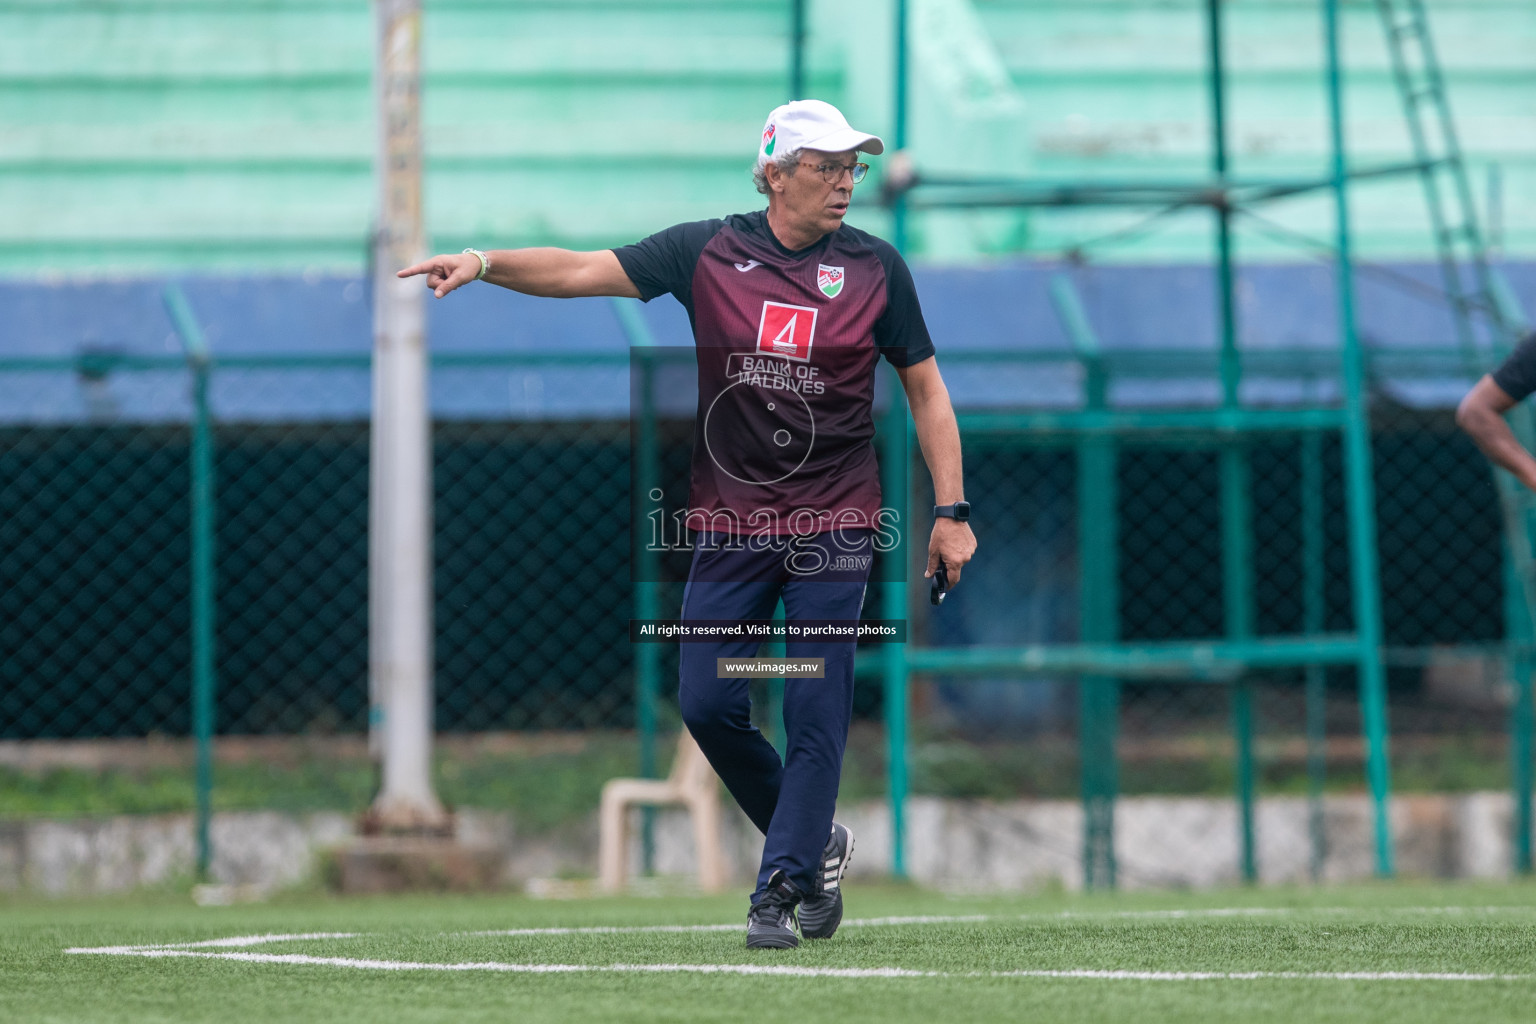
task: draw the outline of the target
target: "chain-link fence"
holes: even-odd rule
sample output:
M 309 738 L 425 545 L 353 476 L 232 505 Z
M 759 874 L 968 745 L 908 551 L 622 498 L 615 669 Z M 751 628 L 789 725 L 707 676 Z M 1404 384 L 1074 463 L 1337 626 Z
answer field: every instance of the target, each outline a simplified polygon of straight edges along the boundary
M 631 726 L 633 693 L 627 637 L 629 445 L 625 421 L 489 422 L 439 422 L 434 434 L 437 725 L 445 732 Z M 188 626 L 189 428 L 177 425 L 111 422 L 96 424 L 10 424 L 0 432 L 5 541 L 0 559 L 5 625 L 0 738 L 182 735 L 187 733 Z M 230 734 L 353 732 L 367 728 L 367 619 L 368 423 L 345 421 L 302 423 L 221 422 L 215 427 L 218 730 Z M 265 371 L 273 387 L 316 386 L 316 370 L 294 367 Z M 550 515 L 542 503 L 575 494 L 574 515 Z M 114 372 L 114 387 L 132 393 L 143 371 Z M 215 372 L 215 389 L 250 387 Z
M 171 358 L 6 366 L 0 387 L 7 395 L 73 393 L 73 405 L 14 403 L 0 428 L 0 740 L 184 737 L 190 732 L 188 371 Z M 500 353 L 479 363 L 459 355 L 434 373 L 436 728 L 446 735 L 590 730 L 615 739 L 600 771 L 632 770 L 636 716 L 635 649 L 630 645 L 633 433 L 622 411 L 628 367 L 621 356 L 600 367 L 619 392 L 619 415 L 543 418 L 491 413 L 453 397 L 493 379 L 502 396 L 526 390 L 518 358 Z M 212 370 L 216 491 L 217 731 L 222 736 L 360 737 L 367 729 L 368 372 L 366 358 L 290 361 L 263 356 Z M 1508 789 L 1510 680 L 1503 654 L 1506 594 L 1497 503 L 1485 463 L 1442 407 L 1410 408 L 1380 393 L 1373 404 L 1373 446 L 1395 790 L 1428 793 Z M 1081 636 L 1077 435 L 1063 431 L 968 436 L 967 494 L 979 510 L 980 556 L 948 603 L 932 614 L 913 582 L 913 640 L 924 646 L 1072 643 Z M 1122 642 L 1217 638 L 1225 632 L 1220 443 L 1212 437 L 1139 434 L 1116 443 L 1116 633 Z M 912 792 L 960 798 L 1076 800 L 1081 793 L 1080 696 L 1072 675 L 913 676 Z M 1292 430 L 1249 435 L 1253 623 L 1257 636 L 1350 632 L 1353 626 L 1341 445 L 1336 430 Z M 1262 669 L 1245 675 L 1258 797 L 1312 799 L 1311 812 L 1364 789 L 1365 746 L 1352 667 Z M 1233 685 L 1195 678 L 1123 679 L 1115 715 L 1118 795 L 1230 799 L 1241 778 Z M 844 798 L 884 792 L 883 689 L 869 676 L 859 688 Z M 693 429 L 685 419 L 658 423 L 659 462 L 669 500 L 682 501 Z M 1327 874 L 1329 829 L 1298 811 L 1297 828 L 1268 831 L 1303 849 L 1297 856 Z M 662 731 L 674 728 L 675 651 L 664 652 L 659 672 Z M 668 565 L 656 597 L 665 615 L 674 614 L 687 557 Z M 440 779 L 451 794 L 471 788 L 472 757 Z M 365 779 L 326 799 L 367 800 Z M 1161 877 L 1125 854 L 1124 877 Z M 927 481 L 914 452 L 912 480 Z
M 1122 881 L 1188 885 L 1190 863 L 1225 858 L 1214 877 L 1240 877 L 1241 829 L 1234 815 L 1246 782 L 1257 805 L 1256 876 L 1275 879 L 1368 874 L 1372 867 L 1367 751 L 1354 666 L 1258 668 L 1216 682 L 1195 670 L 1119 680 L 1110 704 L 1085 704 L 1078 677 L 1045 673 L 919 677 L 914 686 L 913 791 L 966 798 L 1077 801 L 1102 782 L 1104 765 L 1085 765 L 1083 757 L 1111 757 L 1108 786 L 1120 799 L 1114 842 Z M 1506 580 L 1499 504 L 1487 464 L 1444 406 L 1405 406 L 1386 388 L 1373 396 L 1371 425 L 1393 791 L 1410 797 L 1509 791 L 1514 680 L 1506 655 Z M 1351 633 L 1354 627 L 1342 443 L 1338 430 L 1292 431 L 1227 436 L 1125 433 L 1114 449 L 1116 634 L 1123 643 L 1220 640 L 1228 631 L 1222 500 L 1222 445 L 1237 443 L 1248 469 L 1252 615 L 1257 639 Z M 1065 644 L 1084 638 L 1080 435 L 1022 430 L 967 439 L 967 494 L 978 509 L 979 558 L 942 612 L 927 618 L 926 640 L 939 646 Z M 1450 855 L 1456 810 L 1430 804 L 1393 814 L 1399 844 L 1414 842 L 1413 814 L 1427 815 L 1441 849 L 1410 853 L 1408 871 L 1458 873 L 1466 867 Z M 1506 808 L 1491 835 L 1505 845 L 1487 858 L 1509 868 L 1511 829 Z M 1083 729 L 1107 732 L 1108 749 L 1084 742 Z M 1190 853 L 1218 832 L 1217 854 Z

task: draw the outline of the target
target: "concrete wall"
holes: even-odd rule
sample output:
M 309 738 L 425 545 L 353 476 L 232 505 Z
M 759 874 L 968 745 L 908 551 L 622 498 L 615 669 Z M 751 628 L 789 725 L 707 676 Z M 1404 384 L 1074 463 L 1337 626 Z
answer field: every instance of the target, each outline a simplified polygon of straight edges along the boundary
M 988 802 L 917 798 L 909 804 L 908 863 L 911 878 L 923 885 L 959 891 L 1017 891 L 1053 886 L 1080 889 L 1081 807 L 1070 801 Z M 194 855 L 192 821 L 187 815 L 0 822 L 0 890 L 54 894 L 109 893 L 190 880 Z M 1239 882 L 1236 806 L 1231 800 L 1143 797 L 1120 800 L 1115 818 L 1121 883 L 1125 888 L 1208 887 Z M 1501 878 L 1510 874 L 1511 800 L 1502 792 L 1398 796 L 1390 810 L 1399 871 L 1408 877 Z M 354 819 L 336 812 L 299 815 L 251 812 L 220 814 L 213 821 L 213 881 L 261 892 L 312 881 L 322 852 L 354 835 Z M 468 810 L 460 813 L 460 840 L 505 850 L 504 882 L 511 885 L 596 872 L 596 816 L 551 834 L 524 835 L 509 814 Z M 1310 879 L 1306 801 L 1298 797 L 1260 800 L 1257 823 L 1262 882 L 1301 883 Z M 1322 877 L 1333 882 L 1370 878 L 1373 866 L 1369 800 L 1363 796 L 1335 796 L 1324 801 L 1328 846 Z M 872 878 L 889 874 L 890 823 L 886 806 L 875 802 L 843 807 L 838 814 L 856 833 L 850 876 Z M 688 876 L 695 864 L 686 815 L 668 810 L 658 817 L 656 867 L 660 874 Z M 722 830 L 732 877 L 745 881 L 755 873 L 762 838 L 733 807 Z M 632 841 L 630 869 L 639 868 L 639 840 Z

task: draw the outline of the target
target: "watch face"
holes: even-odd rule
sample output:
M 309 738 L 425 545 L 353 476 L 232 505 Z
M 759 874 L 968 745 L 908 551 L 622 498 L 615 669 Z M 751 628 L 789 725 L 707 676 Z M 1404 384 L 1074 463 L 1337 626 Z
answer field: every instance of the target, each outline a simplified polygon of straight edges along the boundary
M 964 522 L 969 520 L 970 514 L 970 504 L 967 502 L 959 502 L 954 504 L 954 518 L 958 521 Z

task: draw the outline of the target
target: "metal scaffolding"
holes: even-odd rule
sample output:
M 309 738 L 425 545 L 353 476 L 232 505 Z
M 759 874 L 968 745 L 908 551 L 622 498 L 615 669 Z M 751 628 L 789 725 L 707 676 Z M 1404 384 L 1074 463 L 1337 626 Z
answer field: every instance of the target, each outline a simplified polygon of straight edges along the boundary
M 1090 887 L 1115 885 L 1114 808 L 1119 788 L 1116 746 L 1123 680 L 1172 680 L 1231 688 L 1241 877 L 1258 879 L 1254 731 L 1248 679 L 1255 670 L 1299 670 L 1304 686 L 1313 875 L 1319 877 L 1324 851 L 1322 811 L 1325 669 L 1331 665 L 1356 669 L 1373 817 L 1375 870 L 1381 878 L 1393 875 L 1386 685 L 1365 356 L 1357 330 L 1349 207 L 1351 183 L 1410 175 L 1423 179 L 1444 279 L 1462 347 L 1462 367 L 1481 373 L 1488 356 L 1511 342 L 1521 316 L 1507 288 L 1487 264 L 1422 0 L 1377 0 L 1414 144 L 1413 160 L 1352 168 L 1344 139 L 1345 111 L 1338 0 L 1320 0 L 1329 132 L 1328 173 L 1312 177 L 1246 178 L 1231 173 L 1221 0 L 1207 0 L 1205 11 L 1211 135 L 1211 173 L 1197 180 L 1067 182 L 1024 178 L 930 176 L 899 159 L 890 161 L 883 200 L 892 218 L 892 243 L 907 250 L 910 213 L 921 210 L 1080 206 L 1207 208 L 1214 219 L 1220 404 L 1208 409 L 1124 409 L 1108 402 L 1106 357 L 1068 278 L 1054 280 L 1050 296 L 1084 374 L 1084 404 L 1074 411 L 961 412 L 959 424 L 971 447 L 1002 439 L 1073 450 L 1076 457 L 1080 634 L 1078 643 L 948 647 L 892 644 L 859 657 L 858 676 L 880 683 L 885 717 L 892 873 L 904 878 L 911 678 L 918 674 L 966 678 L 1060 672 L 1077 675 L 1084 881 Z M 1342 385 L 1340 404 L 1255 409 L 1241 402 L 1244 361 L 1238 345 L 1233 219 L 1256 205 L 1319 191 L 1332 196 L 1338 351 L 1326 357 Z M 1150 443 L 1218 451 L 1224 636 L 1196 640 L 1124 641 L 1119 621 L 1117 460 L 1124 445 Z M 1256 635 L 1250 449 L 1257 440 L 1284 435 L 1298 441 L 1302 631 L 1294 635 Z M 1513 480 L 1500 479 L 1508 546 L 1509 634 L 1505 651 L 1518 683 L 1511 723 L 1516 870 L 1530 871 L 1532 706 L 1529 646 L 1532 628 L 1531 499 Z M 1331 432 L 1342 447 L 1353 632 L 1324 632 L 1324 438 Z M 883 489 L 901 497 L 906 524 L 919 523 L 908 466 L 916 437 L 894 384 L 879 424 Z M 627 303 L 616 303 L 644 382 L 637 397 L 637 488 L 649 488 L 659 478 L 654 456 L 656 409 L 651 387 L 653 355 L 644 325 Z M 904 154 L 910 142 L 909 0 L 896 0 L 893 153 Z M 654 739 L 660 666 L 654 651 L 642 651 L 635 666 L 643 774 L 657 769 Z M 879 580 L 881 618 L 906 620 L 913 612 L 905 567 L 915 564 L 904 539 Z M 804 93 L 805 0 L 790 0 L 790 95 Z M 658 608 L 653 573 L 645 573 L 635 590 L 635 616 L 651 618 Z M 1031 359 L 1030 353 L 945 352 L 946 362 Z M 1536 435 L 1523 408 L 1515 427 L 1525 439 Z M 1285 353 L 1311 372 L 1318 353 Z M 1481 350 L 1471 321 L 1486 320 Z
M 1173 411 L 1111 409 L 1106 401 L 1103 364 L 1096 340 L 1066 278 L 1056 281 L 1053 299 L 1084 369 L 1086 402 L 1080 411 L 1037 415 L 960 414 L 961 431 L 972 438 L 993 431 L 1034 438 L 1065 434 L 1077 452 L 1082 631 L 1079 644 L 1000 648 L 887 648 L 880 657 L 887 728 L 894 874 L 904 875 L 904 807 L 907 796 L 908 678 L 912 673 L 1023 673 L 1050 668 L 1079 673 L 1079 735 L 1086 885 L 1114 885 L 1113 807 L 1118 789 L 1115 744 L 1120 680 L 1182 672 L 1189 678 L 1214 678 L 1232 688 L 1242 876 L 1257 879 L 1252 713 L 1245 675 L 1257 668 L 1293 667 L 1305 670 L 1315 870 L 1321 855 L 1320 812 L 1323 666 L 1356 667 L 1374 819 L 1376 873 L 1385 878 L 1393 874 L 1387 710 L 1373 484 L 1364 359 L 1356 324 L 1349 208 L 1350 182 L 1407 174 L 1423 177 L 1448 291 L 1470 365 L 1476 365 L 1471 316 L 1485 315 L 1494 349 L 1511 338 L 1513 308 L 1485 259 L 1421 0 L 1378 0 L 1416 150 L 1412 162 L 1352 169 L 1344 140 L 1345 119 L 1338 0 L 1321 0 L 1330 151 L 1328 174 L 1310 179 L 1243 179 L 1230 174 L 1221 0 L 1206 3 L 1207 83 L 1211 114 L 1211 175 L 1196 181 L 1053 182 L 1028 179 L 927 177 L 917 168 L 886 191 L 896 246 L 906 247 L 909 211 L 924 209 L 1087 205 L 1208 207 L 1215 219 L 1221 401 L 1218 409 Z M 1127 438 L 1167 432 L 1219 450 L 1224 637 L 1206 642 L 1118 643 L 1115 470 L 1117 445 Z M 1332 195 L 1342 407 L 1245 408 L 1239 396 L 1243 369 L 1238 346 L 1232 219 L 1251 205 L 1317 191 Z M 1301 434 L 1304 628 L 1300 635 L 1257 637 L 1254 630 L 1249 443 L 1275 431 Z M 1340 636 L 1322 633 L 1321 434 L 1336 431 L 1343 444 L 1354 632 Z M 1530 869 L 1530 677 L 1522 665 L 1514 725 L 1518 869 Z M 1512 481 L 1502 481 L 1515 573 L 1526 585 L 1512 588 L 1529 604 L 1530 542 L 1524 526 L 1529 500 Z M 905 472 L 909 428 L 901 402 L 893 401 L 884 433 L 887 494 L 910 494 Z M 896 3 L 895 149 L 902 152 L 908 143 L 908 1 Z M 897 619 L 907 611 L 904 584 L 887 581 L 884 616 Z M 1422 124 L 1426 109 L 1438 121 L 1439 151 Z M 1530 617 L 1512 616 L 1512 633 Z M 1454 195 L 1441 199 L 1445 179 Z M 1447 223 L 1453 205 L 1460 220 Z

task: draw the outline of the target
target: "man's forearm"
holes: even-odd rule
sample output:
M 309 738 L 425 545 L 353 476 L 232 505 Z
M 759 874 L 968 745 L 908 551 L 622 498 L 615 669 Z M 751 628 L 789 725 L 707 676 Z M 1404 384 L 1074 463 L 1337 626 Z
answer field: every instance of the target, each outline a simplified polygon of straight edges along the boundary
M 559 298 L 605 295 L 638 298 L 640 293 L 628 279 L 612 250 L 576 251 L 551 247 L 536 247 L 514 250 L 494 250 L 488 253 L 489 266 L 484 281 L 530 295 Z
M 1511 473 L 1528 488 L 1536 489 L 1536 459 L 1518 442 L 1508 424 L 1500 414 L 1490 409 L 1479 407 L 1462 411 L 1457 417 L 1459 424 L 1472 438 L 1479 448 L 1492 462 Z
M 588 296 L 640 297 L 640 291 L 629 278 L 613 250 L 583 252 L 554 248 L 531 248 L 514 250 L 495 250 L 482 257 L 471 250 L 456 254 L 440 254 L 398 271 L 397 277 L 406 278 L 425 275 L 427 284 L 439 299 L 461 287 L 480 279 L 499 286 L 531 295 L 561 298 Z
M 569 297 L 583 293 L 579 289 L 584 253 L 552 247 L 537 247 L 513 250 L 494 250 L 487 253 L 490 265 L 483 281 L 526 294 L 547 297 Z
M 936 504 L 945 505 L 964 500 L 963 469 L 960 438 L 957 424 L 947 391 L 924 400 L 912 410 L 918 440 L 932 479 Z
M 906 371 L 902 381 L 907 387 L 917 436 L 932 478 L 936 505 L 946 505 L 965 500 L 960 439 L 958 426 L 948 394 L 932 360 Z M 976 549 L 976 541 L 968 522 L 945 517 L 935 517 L 930 537 L 925 578 L 946 570 L 951 586 L 958 584 L 965 566 L 969 563 Z

